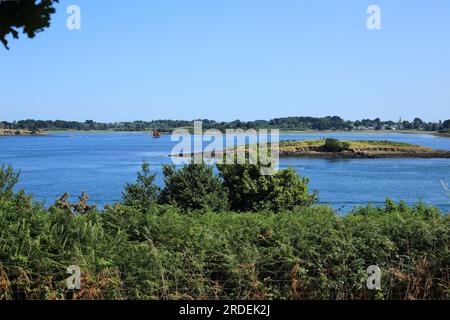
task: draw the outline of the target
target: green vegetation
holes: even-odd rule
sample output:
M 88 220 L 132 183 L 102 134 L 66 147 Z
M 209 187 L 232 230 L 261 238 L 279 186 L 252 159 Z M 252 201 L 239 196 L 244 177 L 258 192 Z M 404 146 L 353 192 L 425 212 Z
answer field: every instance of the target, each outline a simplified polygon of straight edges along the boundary
M 419 154 L 431 155 L 443 157 L 449 157 L 450 153 L 429 148 L 406 143 L 381 140 L 339 140 L 332 138 L 312 140 L 285 140 L 279 142 L 279 152 L 280 156 L 298 156 L 331 153 L 340 153 L 345 151 L 349 154 L 357 154 L 362 152 L 366 152 L 371 155 L 385 153 L 393 155 L 397 155 L 407 154 L 413 156 Z M 225 154 L 235 151 L 246 152 L 247 156 L 250 149 L 248 144 L 230 148 L 225 150 Z M 270 149 L 270 142 L 268 146 Z
M 346 151 L 350 150 L 350 143 L 345 141 L 340 141 L 336 139 L 332 138 L 327 138 L 324 143 L 322 147 L 322 150 L 326 152 L 339 152 Z
M 228 207 L 228 200 L 226 191 L 218 177 L 214 175 L 212 167 L 208 166 L 204 163 L 198 165 L 191 163 L 178 170 L 174 166 L 168 165 L 164 166 L 163 171 L 165 178 L 165 187 L 161 193 L 160 202 L 163 204 L 170 204 L 175 205 L 183 211 L 193 211 L 197 210 L 204 211 L 210 210 L 217 211 L 225 211 Z
M 223 183 L 228 191 L 230 200 L 230 206 L 232 210 L 237 211 L 252 212 L 265 211 L 280 212 L 284 210 L 291 210 L 298 206 L 311 206 L 316 200 L 316 194 L 309 194 L 307 186 L 309 178 L 299 178 L 298 174 L 293 168 L 289 168 L 279 171 L 273 175 L 260 175 L 261 165 L 218 165 L 220 175 L 223 179 Z
M 6 169 L 4 164 L 3 164 L 0 169 L 0 199 L 5 198 L 11 198 L 13 195 L 13 191 L 14 187 L 18 182 L 20 173 L 16 172 L 15 173 L 10 165 Z
M 142 167 L 142 173 L 138 172 L 138 181 L 126 185 L 123 197 L 125 205 L 146 209 L 155 204 L 166 205 L 173 205 L 183 212 L 204 211 L 222 212 L 230 209 L 237 212 L 255 212 L 263 210 L 269 210 L 273 212 L 279 212 L 285 210 L 291 210 L 297 207 L 311 206 L 317 199 L 315 194 L 310 194 L 307 185 L 310 179 L 299 177 L 296 171 L 291 168 L 281 170 L 271 177 L 260 174 L 261 165 L 217 165 L 219 176 L 214 175 L 213 168 L 205 163 L 199 164 L 189 163 L 178 170 L 172 165 L 164 165 L 163 170 L 165 181 L 165 187 L 161 190 L 154 184 L 155 175 L 150 173 L 149 165 L 145 161 Z
M 416 145 L 407 143 L 399 142 L 395 142 L 384 140 L 355 140 L 351 141 L 347 141 L 350 145 L 351 148 L 379 148 L 388 147 L 409 148 L 417 148 L 415 147 L 421 148 L 421 146 Z
M 444 121 L 442 125 L 440 127 L 439 132 L 448 133 L 450 133 L 450 119 L 445 121 Z
M 281 141 L 279 145 L 281 150 L 292 148 L 322 147 L 324 151 L 333 152 L 338 152 L 342 151 L 356 148 L 360 149 L 369 148 L 423 148 L 423 147 L 412 144 L 400 142 L 395 142 L 383 140 L 339 140 L 332 138 L 326 138 L 328 139 L 310 140 L 291 140 Z
M 156 174 L 151 173 L 149 164 L 145 161 L 142 165 L 142 172 L 137 172 L 137 181 L 134 183 L 128 183 L 125 187 L 125 189 L 122 195 L 125 205 L 144 208 L 144 209 L 149 207 L 157 201 L 159 196 L 159 187 L 155 185 L 155 180 Z
M 438 131 L 438 133 L 442 135 L 443 136 L 450 136 L 450 120 L 445 120 L 442 125 Z
M 87 197 L 80 197 L 80 203 L 73 206 L 61 201 L 46 209 L 22 191 L 12 192 L 18 176 L 12 169 L 3 167 L 0 171 L 0 299 L 266 299 L 450 299 L 450 218 L 434 208 L 419 204 L 411 207 L 388 200 L 384 208 L 364 207 L 358 208 L 346 216 L 339 216 L 331 208 L 324 206 L 296 206 L 291 210 L 273 212 L 268 208 L 259 212 L 222 212 L 187 210 L 180 201 L 177 206 L 154 204 L 156 189 L 151 187 L 154 178 L 146 167 L 134 186 L 128 185 L 124 194 L 126 204 L 115 204 L 100 210 L 86 204 Z M 227 185 L 237 185 L 241 183 L 264 184 L 250 166 L 222 172 Z M 82 273 L 82 289 L 74 292 L 66 290 L 66 267 L 74 264 L 80 266 Z M 366 289 L 367 267 L 375 264 L 382 269 L 382 287 L 378 292 Z M 279 181 L 299 183 L 291 171 L 282 171 Z M 168 177 L 191 177 L 190 169 L 171 171 Z M 228 179 L 233 172 L 248 177 Z M 135 201 L 140 199 L 149 204 L 145 208 Z M 281 187 L 271 181 L 276 190 Z
M 295 117 L 277 118 L 269 120 L 258 120 L 245 122 L 238 120 L 227 122 L 223 122 L 205 119 L 200 119 L 204 130 L 211 129 L 217 129 L 223 131 L 227 129 L 279 129 L 283 131 L 322 131 L 326 130 L 341 131 L 364 130 L 399 130 L 432 131 L 445 130 L 450 128 L 450 120 L 435 122 L 425 122 L 416 117 L 412 122 L 406 121 L 382 121 L 378 118 L 373 120 L 367 119 L 352 121 L 344 120 L 337 116 L 328 116 L 326 117 Z M 88 131 L 92 130 L 101 131 L 107 130 L 124 131 L 141 131 L 157 129 L 162 132 L 169 132 L 177 128 L 185 128 L 191 130 L 193 127 L 193 121 L 179 120 L 164 120 L 142 121 L 107 123 L 101 123 L 90 120 L 83 122 L 56 120 L 35 120 L 30 119 L 14 122 L 0 121 L 0 129 L 12 129 L 58 131 L 61 130 L 84 130 Z
M 368 140 L 339 140 L 331 138 L 316 140 L 297 140 L 281 141 L 279 144 L 279 157 L 295 157 L 336 158 L 355 159 L 382 158 L 450 158 L 450 151 L 442 150 L 437 150 L 427 147 L 405 143 L 388 141 Z M 242 152 L 248 149 L 248 145 L 244 146 L 239 146 L 238 150 Z M 226 155 L 234 150 L 226 150 Z

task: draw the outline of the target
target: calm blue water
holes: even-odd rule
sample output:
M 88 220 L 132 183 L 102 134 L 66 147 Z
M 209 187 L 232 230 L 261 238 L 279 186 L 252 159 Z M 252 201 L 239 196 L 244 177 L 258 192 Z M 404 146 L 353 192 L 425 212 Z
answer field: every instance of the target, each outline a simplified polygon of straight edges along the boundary
M 158 183 L 162 184 L 161 164 L 172 162 L 168 156 L 176 142 L 170 142 L 170 136 L 163 136 L 159 139 L 154 139 L 147 133 L 59 133 L 41 137 L 0 137 L 0 163 L 11 164 L 16 169 L 21 171 L 21 181 L 19 187 L 23 187 L 37 199 L 52 203 L 66 191 L 70 193 L 74 202 L 81 191 L 85 191 L 91 196 L 91 202 L 101 205 L 120 200 L 123 187 L 127 182 L 134 181 L 136 172 L 144 159 L 150 163 L 153 170 L 157 172 Z M 289 158 L 280 160 L 280 167 L 292 166 L 302 175 L 310 177 L 310 188 L 318 190 L 321 203 L 327 203 L 345 213 L 354 206 L 370 202 L 375 205 L 382 204 L 387 196 L 397 200 L 405 200 L 409 205 L 423 199 L 425 203 L 434 205 L 446 212 L 450 212 L 450 199 L 445 193 L 440 181 L 450 182 L 450 159 L 358 159 L 346 160 L 300 159 Z M 340 139 L 372 139 L 405 142 L 441 149 L 450 150 L 450 139 L 426 135 L 390 133 L 304 133 L 300 134 L 282 134 L 279 139 L 318 139 L 324 137 L 334 137 Z

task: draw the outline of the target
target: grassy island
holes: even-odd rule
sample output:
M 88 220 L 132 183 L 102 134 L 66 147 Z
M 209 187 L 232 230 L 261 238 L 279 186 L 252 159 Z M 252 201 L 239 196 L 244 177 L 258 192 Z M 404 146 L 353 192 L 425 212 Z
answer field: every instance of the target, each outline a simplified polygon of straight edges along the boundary
M 372 140 L 340 140 L 329 138 L 328 139 L 312 140 L 304 140 L 284 141 L 280 142 L 280 156 L 331 158 L 450 158 L 450 152 L 445 150 L 435 150 L 431 148 L 405 143 L 399 142 Z
M 433 158 L 450 158 L 450 151 L 444 150 L 435 150 L 431 148 L 406 143 L 381 140 L 338 140 L 331 137 L 326 139 L 312 140 L 290 140 L 280 141 L 279 146 L 279 153 L 280 157 L 324 158 L 338 159 L 339 158 Z M 243 145 L 236 148 L 231 148 L 220 152 L 216 152 L 215 157 L 223 155 L 225 153 L 248 150 L 249 145 Z M 192 156 L 192 154 L 184 154 L 180 156 Z

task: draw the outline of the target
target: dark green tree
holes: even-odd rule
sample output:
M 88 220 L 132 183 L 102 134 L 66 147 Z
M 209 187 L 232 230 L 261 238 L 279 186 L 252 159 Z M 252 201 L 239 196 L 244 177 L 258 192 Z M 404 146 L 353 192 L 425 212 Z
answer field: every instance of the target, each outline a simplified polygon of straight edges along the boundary
M 322 148 L 323 151 L 328 152 L 339 152 L 346 151 L 350 149 L 350 144 L 347 142 L 343 142 L 333 138 L 327 138 Z
M 124 204 L 130 206 L 141 208 L 147 208 L 156 202 L 158 198 L 159 194 L 159 187 L 155 183 L 156 173 L 151 173 L 149 164 L 144 161 L 142 165 L 142 172 L 137 172 L 137 179 L 135 183 L 128 183 L 125 187 L 124 193 L 122 193 Z
M 218 168 L 224 184 L 228 192 L 230 204 L 232 210 L 245 212 L 267 210 L 278 212 L 285 210 L 290 210 L 300 206 L 309 206 L 316 202 L 316 194 L 310 194 L 307 185 L 310 179 L 306 178 L 301 178 L 293 168 L 289 168 L 280 170 L 273 175 L 261 175 L 260 170 L 262 166 L 251 164 L 237 164 L 231 165 L 221 164 Z
M 419 118 L 415 118 L 413 121 L 413 128 L 417 130 L 422 128 L 422 127 L 424 124 L 424 122 Z
M 50 17 L 55 11 L 54 5 L 60 0 L 42 0 L 38 1 L 32 0 L 10 0 L 6 1 L 0 1 L 0 40 L 7 49 L 9 49 L 8 44 L 7 37 L 10 33 L 14 39 L 19 39 L 19 31 L 22 29 L 25 34 L 30 38 L 34 38 L 37 32 L 42 31 L 50 26 Z
M 228 203 L 227 194 L 221 183 L 220 178 L 214 174 L 212 167 L 204 163 L 200 164 L 195 164 L 192 162 L 177 170 L 174 165 L 164 165 L 163 170 L 165 181 L 165 187 L 161 193 L 160 202 L 164 204 L 173 204 L 185 211 L 204 210 L 225 211 L 228 207 Z

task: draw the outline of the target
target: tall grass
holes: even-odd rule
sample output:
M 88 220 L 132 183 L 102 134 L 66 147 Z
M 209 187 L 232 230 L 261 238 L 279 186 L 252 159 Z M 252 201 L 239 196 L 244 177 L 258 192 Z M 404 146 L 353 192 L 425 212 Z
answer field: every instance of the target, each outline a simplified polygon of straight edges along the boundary
M 345 216 L 336 215 L 329 207 L 319 206 L 275 214 L 270 212 L 250 213 L 197 213 L 185 214 L 170 206 L 152 206 L 145 211 L 132 207 L 116 205 L 101 211 L 93 209 L 83 214 L 73 214 L 71 210 L 54 207 L 46 209 L 22 194 L 0 198 L 0 299 L 285 299 L 450 299 L 450 219 L 436 209 L 419 204 L 413 207 L 398 206 L 389 201 L 385 208 L 362 207 Z M 82 289 L 71 293 L 66 288 L 66 267 L 74 264 L 80 266 L 82 271 Z M 382 271 L 382 287 L 378 292 L 366 289 L 367 269 L 369 265 L 378 265 Z

